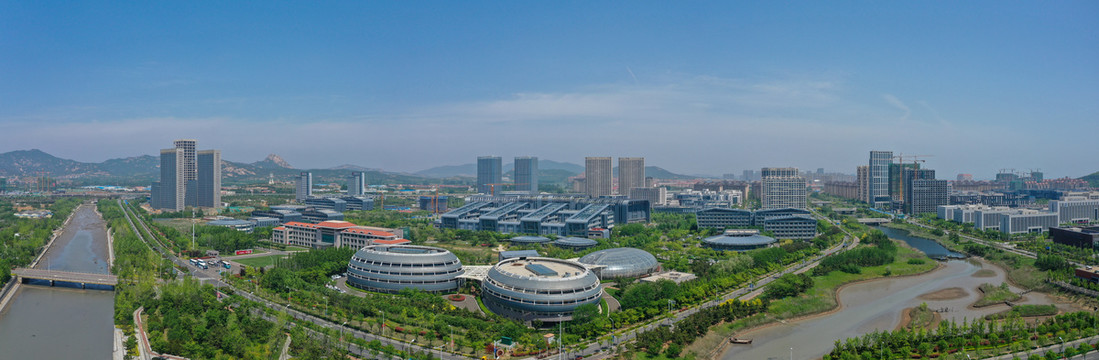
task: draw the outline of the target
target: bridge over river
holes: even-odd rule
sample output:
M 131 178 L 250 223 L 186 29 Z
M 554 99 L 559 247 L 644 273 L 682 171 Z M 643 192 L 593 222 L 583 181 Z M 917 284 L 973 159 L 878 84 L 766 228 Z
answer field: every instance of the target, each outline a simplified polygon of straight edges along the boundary
M 28 280 L 45 280 L 50 282 L 51 286 L 58 282 L 63 282 L 80 284 L 83 289 L 89 284 L 110 286 L 112 287 L 118 284 L 118 276 L 107 274 L 87 273 L 39 269 L 17 268 L 11 272 L 21 281 Z

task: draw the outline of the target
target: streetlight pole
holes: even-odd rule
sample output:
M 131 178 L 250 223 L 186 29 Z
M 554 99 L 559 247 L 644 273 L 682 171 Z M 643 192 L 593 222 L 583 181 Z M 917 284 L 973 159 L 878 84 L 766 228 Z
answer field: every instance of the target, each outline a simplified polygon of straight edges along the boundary
M 559 322 L 559 336 L 558 340 L 559 350 L 559 360 L 563 360 L 563 314 L 558 314 Z

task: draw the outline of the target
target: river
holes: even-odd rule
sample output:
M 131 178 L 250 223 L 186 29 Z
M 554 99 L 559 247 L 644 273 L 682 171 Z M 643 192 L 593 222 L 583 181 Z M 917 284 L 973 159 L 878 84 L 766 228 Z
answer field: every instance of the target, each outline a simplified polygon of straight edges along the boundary
M 832 313 L 778 324 L 735 335 L 741 338 L 752 338 L 755 342 L 750 345 L 731 345 L 721 359 L 819 359 L 833 348 L 834 341 L 859 336 L 877 330 L 892 330 L 901 325 L 903 310 L 925 303 L 932 309 L 946 309 L 942 318 L 960 321 L 1006 310 L 1006 304 L 977 309 L 968 307 L 980 297 L 976 287 L 983 283 L 999 284 L 1005 281 L 1004 271 L 981 260 L 971 259 L 963 260 L 953 259 L 943 263 L 943 267 L 931 272 L 915 276 L 878 279 L 843 287 L 838 294 L 842 308 Z M 889 237 L 903 241 L 931 255 L 949 256 L 949 250 L 930 240 L 908 236 L 904 231 L 881 228 Z M 1045 294 L 1034 292 L 1028 294 L 1018 303 L 1033 304 L 1049 304 L 1058 302 Z M 1074 310 L 1068 305 L 1058 304 L 1066 310 Z M 1018 288 L 1012 287 L 1013 291 L 1020 292 Z
M 113 312 L 114 292 L 108 291 L 23 284 L 11 302 L 0 314 L 0 360 L 13 359 L 110 359 L 113 348 Z M 82 205 L 76 210 L 71 220 L 35 268 L 90 273 L 108 273 L 108 254 L 105 223 L 92 205 Z

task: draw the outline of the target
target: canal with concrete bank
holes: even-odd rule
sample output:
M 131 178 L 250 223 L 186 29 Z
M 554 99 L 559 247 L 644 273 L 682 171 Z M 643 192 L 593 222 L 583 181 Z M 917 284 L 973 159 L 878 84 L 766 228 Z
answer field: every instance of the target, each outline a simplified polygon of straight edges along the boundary
M 113 338 L 113 314 L 114 292 L 61 286 L 50 287 L 48 282 L 42 283 L 30 282 L 19 287 L 8 304 L 0 313 L 0 359 L 106 359 L 111 357 Z M 109 273 L 109 255 L 106 224 L 93 205 L 85 204 L 77 208 L 63 229 L 33 268 L 38 269 L 105 274 Z

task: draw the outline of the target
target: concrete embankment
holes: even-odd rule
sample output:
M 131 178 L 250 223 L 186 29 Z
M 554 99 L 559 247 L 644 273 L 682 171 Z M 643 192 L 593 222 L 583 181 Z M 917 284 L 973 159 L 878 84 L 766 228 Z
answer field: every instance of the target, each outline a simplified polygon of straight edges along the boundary
M 82 204 L 72 211 L 60 228 L 56 229 L 52 232 L 51 237 L 42 250 L 30 265 L 32 268 L 37 265 L 44 255 L 45 256 L 50 248 L 58 237 L 71 222 L 74 217 L 82 207 L 86 206 L 86 204 Z M 4 310 L 18 291 L 21 284 L 13 276 L 0 290 L 0 315 Z

